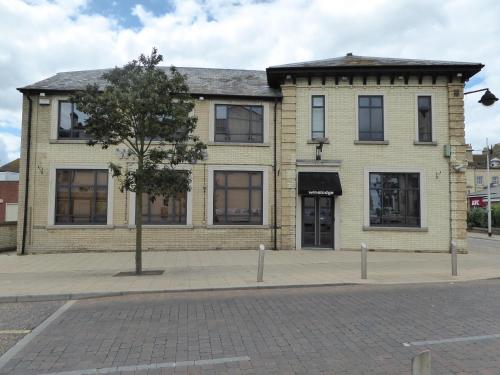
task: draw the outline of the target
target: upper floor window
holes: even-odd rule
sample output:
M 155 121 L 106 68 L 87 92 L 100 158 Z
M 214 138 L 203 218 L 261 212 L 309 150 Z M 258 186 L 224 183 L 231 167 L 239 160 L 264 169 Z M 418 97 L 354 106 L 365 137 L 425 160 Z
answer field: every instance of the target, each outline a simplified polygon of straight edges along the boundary
M 432 142 L 432 111 L 431 96 L 418 96 L 417 100 L 418 102 L 418 142 Z
M 359 132 L 359 141 L 384 141 L 384 128 L 383 105 L 383 97 L 378 95 L 373 95 L 367 96 L 358 96 L 358 110 Z
M 476 176 L 476 185 L 483 185 L 483 176 Z
M 73 103 L 66 101 L 59 101 L 58 116 L 58 138 L 83 139 L 87 139 L 88 137 L 85 133 L 85 122 L 89 116 L 84 113 L 79 111 Z
M 419 173 L 369 173 L 369 180 L 370 220 L 370 226 L 401 226 L 420 227 L 420 177 Z
M 108 170 L 101 170 L 81 169 L 77 170 L 69 169 L 58 169 L 56 172 L 56 185 L 55 224 L 107 224 L 108 177 Z
M 311 121 L 312 123 L 312 139 L 321 138 L 325 138 L 325 95 L 313 95 L 312 98 Z
M 214 141 L 219 142 L 250 143 L 263 143 L 263 106 L 257 105 L 239 105 L 215 104 L 215 134 Z
M 255 171 L 250 172 L 242 171 L 214 171 L 213 224 L 246 224 L 261 225 L 263 222 L 263 173 Z
M 142 220 L 143 224 L 160 224 L 177 225 L 186 224 L 187 220 L 187 191 L 168 198 L 157 197 L 153 202 L 145 192 L 142 196 L 143 203 L 142 206 Z

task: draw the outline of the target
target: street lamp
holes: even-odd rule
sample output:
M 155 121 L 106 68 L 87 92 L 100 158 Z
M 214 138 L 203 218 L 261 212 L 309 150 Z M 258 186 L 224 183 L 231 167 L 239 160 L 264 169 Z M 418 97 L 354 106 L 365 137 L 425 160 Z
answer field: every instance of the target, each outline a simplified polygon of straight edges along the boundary
M 488 222 L 488 236 L 490 237 L 492 236 L 491 219 L 491 191 L 490 170 L 490 166 L 489 155 L 490 151 L 488 142 L 488 138 L 486 138 L 487 160 L 487 183 L 488 181 L 487 188 L 488 192 L 487 196 L 488 200 L 487 212 Z M 466 92 L 465 91 L 464 95 L 485 91 L 481 98 L 478 102 L 488 107 L 494 104 L 498 99 L 494 94 L 490 92 L 489 88 L 482 89 L 472 91 Z

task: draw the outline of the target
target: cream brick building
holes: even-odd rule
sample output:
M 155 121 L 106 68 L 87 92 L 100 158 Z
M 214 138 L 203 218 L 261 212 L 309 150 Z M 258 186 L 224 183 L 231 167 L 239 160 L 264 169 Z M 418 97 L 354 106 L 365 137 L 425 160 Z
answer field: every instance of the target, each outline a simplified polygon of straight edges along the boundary
M 467 159 L 468 163 L 466 175 L 468 193 L 475 193 L 487 189 L 488 184 L 488 180 L 486 164 L 486 150 L 483 150 L 481 154 L 474 154 L 472 149 L 467 149 Z M 493 146 L 493 152 L 490 156 L 490 179 L 489 184 L 496 185 L 500 184 L 500 143 Z
M 144 209 L 144 250 L 256 249 L 261 242 L 268 248 L 287 249 L 323 248 L 341 250 L 359 249 L 360 242 L 366 242 L 370 249 L 389 251 L 448 251 L 450 240 L 456 240 L 460 251 L 466 251 L 466 176 L 458 166 L 466 162 L 463 103 L 464 82 L 481 69 L 481 64 L 469 63 L 360 57 L 349 54 L 340 58 L 270 67 L 265 71 L 218 69 L 178 68 L 186 75 L 195 104 L 194 114 L 198 119 L 197 133 L 208 146 L 208 157 L 197 164 L 182 166 L 192 171 L 192 191 L 168 201 L 160 199 Z M 80 112 L 65 100 L 70 93 L 94 82 L 103 85 L 102 70 L 60 73 L 43 81 L 21 88 L 23 95 L 23 123 L 18 245 L 19 253 L 89 251 L 128 251 L 134 249 L 134 193 L 121 193 L 106 167 L 109 161 L 133 168 L 133 161 L 126 158 L 120 148 L 104 150 L 86 145 Z

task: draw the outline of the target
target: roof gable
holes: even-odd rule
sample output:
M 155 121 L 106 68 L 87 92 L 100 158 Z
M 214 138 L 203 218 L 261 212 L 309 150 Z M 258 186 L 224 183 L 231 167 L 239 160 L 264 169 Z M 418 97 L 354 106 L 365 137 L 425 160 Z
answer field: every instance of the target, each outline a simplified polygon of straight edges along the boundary
M 10 172 L 19 173 L 20 159 L 18 158 L 2 166 L 0 166 L 0 172 Z

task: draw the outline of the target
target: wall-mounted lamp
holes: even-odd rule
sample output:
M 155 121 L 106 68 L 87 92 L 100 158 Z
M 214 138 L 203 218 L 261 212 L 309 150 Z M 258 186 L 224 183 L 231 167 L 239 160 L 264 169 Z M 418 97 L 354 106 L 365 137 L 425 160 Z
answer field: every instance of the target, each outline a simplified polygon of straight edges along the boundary
M 317 145 L 316 148 L 316 160 L 321 160 L 321 155 L 324 143 L 324 141 L 322 138 Z
M 485 92 L 482 96 L 478 102 L 484 105 L 485 106 L 490 106 L 494 104 L 498 99 L 494 94 L 490 92 L 489 88 L 482 88 L 484 89 L 475 90 L 467 92 L 464 93 L 464 95 L 485 91 Z

